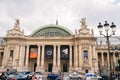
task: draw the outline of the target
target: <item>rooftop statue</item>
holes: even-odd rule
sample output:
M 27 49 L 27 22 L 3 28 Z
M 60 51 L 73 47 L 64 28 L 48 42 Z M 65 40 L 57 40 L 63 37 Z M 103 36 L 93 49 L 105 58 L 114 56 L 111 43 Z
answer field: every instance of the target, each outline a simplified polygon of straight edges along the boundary
M 24 29 L 22 32 L 20 29 L 20 24 L 19 19 L 16 19 L 14 26 L 14 28 L 12 28 L 12 29 L 7 31 L 7 36 L 23 36 L 24 34 Z
M 19 18 L 18 20 L 17 18 L 14 26 L 14 29 L 19 30 L 20 28 Z
M 81 28 L 86 28 L 86 18 L 85 17 L 80 19 L 82 20 L 80 22 L 82 23 Z

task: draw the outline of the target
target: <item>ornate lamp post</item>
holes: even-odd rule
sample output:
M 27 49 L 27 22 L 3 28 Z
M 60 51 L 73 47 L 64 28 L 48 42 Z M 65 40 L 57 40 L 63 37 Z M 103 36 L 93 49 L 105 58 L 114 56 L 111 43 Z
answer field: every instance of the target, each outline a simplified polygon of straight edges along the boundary
M 115 35 L 116 29 L 116 25 L 114 25 L 113 21 L 111 26 L 109 26 L 109 24 L 107 22 L 106 20 L 104 26 L 103 25 L 102 26 L 100 22 L 98 26 L 97 26 L 99 30 L 101 36 L 102 34 L 107 40 L 108 51 L 109 57 L 108 55 L 109 59 L 109 63 L 110 73 L 110 80 L 112 80 L 112 75 L 111 64 L 110 53 L 110 49 L 109 38 L 113 35 Z M 112 34 L 109 35 L 109 30 L 111 27 Z M 106 33 L 106 34 L 101 33 L 103 32 L 103 26 L 104 28 L 104 29 Z

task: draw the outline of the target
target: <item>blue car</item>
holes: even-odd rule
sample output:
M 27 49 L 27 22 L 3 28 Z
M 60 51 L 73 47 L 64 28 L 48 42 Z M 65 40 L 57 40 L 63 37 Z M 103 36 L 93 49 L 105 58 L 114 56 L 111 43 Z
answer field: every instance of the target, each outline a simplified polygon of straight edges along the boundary
M 25 76 L 22 72 L 18 72 L 16 76 L 16 79 L 19 80 L 25 80 L 26 78 L 26 74 Z
M 49 75 L 48 73 L 47 80 L 55 80 L 59 75 L 58 74 L 50 73 Z

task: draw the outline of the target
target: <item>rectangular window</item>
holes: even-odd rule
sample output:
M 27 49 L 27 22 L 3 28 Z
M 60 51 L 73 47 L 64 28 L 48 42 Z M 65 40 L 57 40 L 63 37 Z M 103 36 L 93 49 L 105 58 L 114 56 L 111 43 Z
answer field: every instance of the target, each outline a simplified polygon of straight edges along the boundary
M 84 51 L 84 58 L 87 59 L 88 59 L 88 51 Z
M 13 57 L 14 50 L 10 50 L 10 57 L 14 58 Z

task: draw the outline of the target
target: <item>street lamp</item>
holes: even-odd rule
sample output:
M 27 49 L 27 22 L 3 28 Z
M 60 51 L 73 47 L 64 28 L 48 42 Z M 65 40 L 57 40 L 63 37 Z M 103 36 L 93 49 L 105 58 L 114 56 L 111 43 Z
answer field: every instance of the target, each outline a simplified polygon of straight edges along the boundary
M 116 25 L 114 25 L 113 21 L 111 26 L 108 26 L 110 25 L 106 22 L 108 21 L 105 21 L 104 27 L 100 22 L 98 26 L 97 25 L 98 28 L 101 36 L 102 34 L 107 40 L 108 51 L 109 57 L 109 59 L 110 63 L 109 61 L 110 71 L 110 80 L 112 80 L 112 75 L 111 68 L 111 64 L 110 53 L 110 49 L 109 38 L 113 35 L 115 35 L 116 29 Z M 109 35 L 109 30 L 111 27 L 112 34 Z M 101 32 L 103 32 L 103 26 L 106 33 L 105 35 Z

